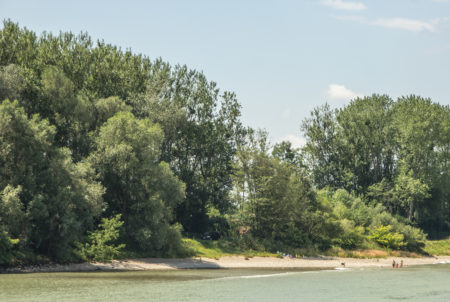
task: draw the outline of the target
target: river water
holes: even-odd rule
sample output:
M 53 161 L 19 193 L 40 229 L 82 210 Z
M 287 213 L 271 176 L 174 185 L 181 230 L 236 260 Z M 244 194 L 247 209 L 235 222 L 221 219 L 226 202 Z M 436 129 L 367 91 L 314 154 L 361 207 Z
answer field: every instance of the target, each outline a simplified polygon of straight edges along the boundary
M 356 269 L 309 271 L 286 269 L 231 269 L 110 272 L 64 273 L 0 274 L 0 302 L 16 301 L 20 302 L 29 301 L 37 302 L 44 301 L 105 301 L 109 302 L 144 301 L 211 301 L 215 302 L 230 301 L 236 302 L 257 301 L 274 301 L 278 302 L 303 301 L 450 301 L 450 264 L 435 264 L 437 265 L 409 267 L 401 269 Z

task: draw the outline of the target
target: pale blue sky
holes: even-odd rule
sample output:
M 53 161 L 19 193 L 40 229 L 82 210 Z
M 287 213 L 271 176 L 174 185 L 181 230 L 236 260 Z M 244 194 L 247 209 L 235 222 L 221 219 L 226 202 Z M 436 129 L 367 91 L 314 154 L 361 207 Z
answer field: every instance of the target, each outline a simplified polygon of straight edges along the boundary
M 288 137 L 298 143 L 300 139 L 300 124 L 312 108 L 328 102 L 334 106 L 340 106 L 356 95 L 369 95 L 373 93 L 385 93 L 395 97 L 412 93 L 427 97 L 442 104 L 450 104 L 450 0 L 364 0 L 244 1 L 195 1 L 44 1 L 0 0 L 0 19 L 8 18 L 39 33 L 46 31 L 57 33 L 61 30 L 75 32 L 86 31 L 93 37 L 153 58 L 160 57 L 173 64 L 179 63 L 204 72 L 208 79 L 216 81 L 221 89 L 235 91 L 242 106 L 243 123 L 254 127 L 267 129 L 273 142 Z

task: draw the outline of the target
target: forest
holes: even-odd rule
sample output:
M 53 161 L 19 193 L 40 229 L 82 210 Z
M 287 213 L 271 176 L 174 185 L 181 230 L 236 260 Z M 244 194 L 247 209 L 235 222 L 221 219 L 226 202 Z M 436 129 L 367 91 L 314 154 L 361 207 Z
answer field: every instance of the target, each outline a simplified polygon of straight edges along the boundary
M 216 232 L 232 246 L 274 252 L 280 249 L 312 249 L 319 252 L 332 248 L 349 250 L 375 248 L 421 252 L 427 239 L 444 238 L 450 234 L 450 108 L 418 95 L 406 95 L 394 100 L 387 95 L 375 94 L 353 100 L 341 108 L 333 109 L 326 104 L 313 110 L 305 120 L 299 122 L 299 134 L 307 140 L 303 148 L 295 149 L 289 142 L 271 143 L 266 132 L 243 125 L 240 118 L 241 106 L 233 92 L 222 91 L 201 72 L 155 59 L 101 41 L 93 41 L 87 33 L 75 34 L 68 32 L 38 34 L 7 19 L 0 31 L 0 266 L 56 261 L 61 263 L 70 261 L 107 260 L 126 255 L 174 257 L 190 256 L 182 238 L 200 238 L 206 232 Z

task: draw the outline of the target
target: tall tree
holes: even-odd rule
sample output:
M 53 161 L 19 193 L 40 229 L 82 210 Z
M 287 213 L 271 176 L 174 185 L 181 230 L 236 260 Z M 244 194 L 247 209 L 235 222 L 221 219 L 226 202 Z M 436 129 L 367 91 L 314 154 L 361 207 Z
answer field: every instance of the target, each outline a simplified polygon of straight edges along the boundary
M 412 95 L 399 99 L 394 108 L 395 115 L 396 139 L 398 146 L 398 157 L 399 167 L 415 180 L 427 185 L 431 194 L 428 199 L 423 196 L 422 200 L 411 201 L 408 216 L 412 220 L 417 213 L 416 221 L 424 227 L 431 229 L 436 228 L 443 230 L 445 226 L 444 221 L 448 224 L 450 216 L 448 200 L 449 195 L 448 182 L 450 171 L 448 164 L 450 139 L 449 129 L 450 109 L 431 102 L 431 100 Z
M 30 248 L 37 252 L 59 260 L 67 260 L 73 257 L 72 251 L 76 241 L 81 240 L 86 230 L 93 227 L 94 219 L 101 214 L 103 207 L 103 187 L 95 181 L 95 176 L 91 167 L 86 162 L 73 163 L 68 149 L 53 147 L 55 128 L 45 120 L 41 120 L 38 115 L 28 119 L 23 109 L 17 103 L 6 100 L 0 106 L 0 188 L 1 196 L 0 209 L 0 221 L 13 238 L 21 238 L 21 246 Z
M 103 184 L 106 188 L 105 198 L 108 202 L 107 216 L 121 214 L 124 221 L 125 238 L 130 245 L 146 251 L 157 251 L 167 247 L 170 238 L 176 230 L 171 226 L 174 221 L 174 210 L 184 196 L 184 185 L 174 176 L 167 163 L 159 161 L 160 153 L 160 145 L 163 138 L 163 134 L 159 126 L 151 123 L 148 119 L 138 120 L 130 112 L 119 112 L 103 125 L 95 141 L 95 150 L 90 156 L 89 160 L 98 171 Z
M 146 94 L 135 95 L 128 100 L 137 115 L 141 117 L 147 117 L 162 126 L 165 136 L 162 146 L 161 160 L 168 162 L 174 172 L 186 185 L 186 197 L 177 209 L 177 220 L 181 222 L 187 232 L 202 232 L 208 228 L 207 208 L 211 205 L 223 213 L 231 206 L 228 194 L 232 187 L 231 176 L 232 172 L 232 162 L 236 149 L 236 144 L 242 132 L 242 127 L 239 120 L 240 112 L 240 107 L 233 93 L 225 92 L 221 95 L 215 83 L 207 81 L 203 74 L 188 69 L 184 66 L 176 66 L 172 72 L 167 65 L 161 64 L 159 71 L 155 71 L 149 82 Z
M 322 188 L 326 186 L 339 187 L 346 186 L 348 178 L 353 178 L 349 171 L 345 170 L 341 162 L 341 155 L 342 143 L 339 134 L 339 127 L 336 120 L 336 112 L 332 110 L 328 104 L 314 109 L 311 113 L 309 118 L 305 119 L 302 123 L 301 128 L 307 140 L 303 150 L 307 164 L 311 169 L 312 176 L 315 184 L 318 188 Z
M 329 247 L 336 226 L 328 219 L 329 215 L 317 200 L 311 184 L 306 175 L 299 166 L 287 160 L 268 155 L 269 150 L 264 132 L 249 138 L 250 145 L 239 149 L 236 168 L 242 170 L 237 175 L 234 195 L 238 203 L 241 203 L 241 209 L 244 218 L 243 225 L 250 227 L 251 234 L 258 238 L 262 238 L 294 247 L 317 246 L 321 248 Z M 282 154 L 287 155 L 287 159 L 291 158 L 287 152 L 280 152 L 283 145 L 287 148 L 288 144 L 280 144 L 273 152 L 278 155 Z
M 342 164 L 353 176 L 349 189 L 354 190 L 359 193 L 365 193 L 370 185 L 380 182 L 384 178 L 391 180 L 394 174 L 394 158 L 395 154 L 394 131 L 391 120 L 393 102 L 387 95 L 374 95 L 369 97 L 359 98 L 352 101 L 337 113 L 337 122 L 339 126 L 339 135 L 342 141 L 339 157 Z

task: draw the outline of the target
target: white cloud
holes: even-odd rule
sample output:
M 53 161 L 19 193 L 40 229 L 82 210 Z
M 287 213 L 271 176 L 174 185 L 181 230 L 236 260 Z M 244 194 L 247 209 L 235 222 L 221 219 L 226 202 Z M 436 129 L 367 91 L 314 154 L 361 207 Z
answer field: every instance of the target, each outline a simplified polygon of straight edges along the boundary
M 435 32 L 436 30 L 435 25 L 431 22 L 426 22 L 417 20 L 402 18 L 392 18 L 390 19 L 378 19 L 374 21 L 369 22 L 370 25 L 380 26 L 383 27 L 395 29 L 400 29 L 415 32 L 420 32 L 424 31 Z
M 438 18 L 434 19 L 429 22 L 411 19 L 403 18 L 381 18 L 373 20 L 369 20 L 361 16 L 334 16 L 334 18 L 339 20 L 357 22 L 373 26 L 377 26 L 386 28 L 395 29 L 405 30 L 413 32 L 422 32 L 424 31 L 435 32 L 437 25 L 447 22 L 447 18 Z
M 322 1 L 323 5 L 336 9 L 340 10 L 359 11 L 367 9 L 367 8 L 363 3 L 359 2 L 354 2 L 338 0 L 324 0 Z
M 299 148 L 303 147 L 306 143 L 306 140 L 303 138 L 292 134 L 288 134 L 277 140 L 277 143 L 279 143 L 283 141 L 287 141 L 291 142 L 292 147 L 295 148 Z
M 432 22 L 430 22 L 436 29 L 439 25 L 440 29 L 446 29 L 448 30 L 450 27 L 450 17 L 442 17 L 440 18 L 436 18 L 430 21 Z M 450 0 L 449 0 L 449 4 L 450 2 Z
M 347 88 L 343 85 L 335 84 L 330 84 L 328 88 L 327 94 L 330 99 L 333 100 L 349 100 L 354 99 L 358 97 L 363 97 L 363 94 L 359 93 L 357 93 Z

